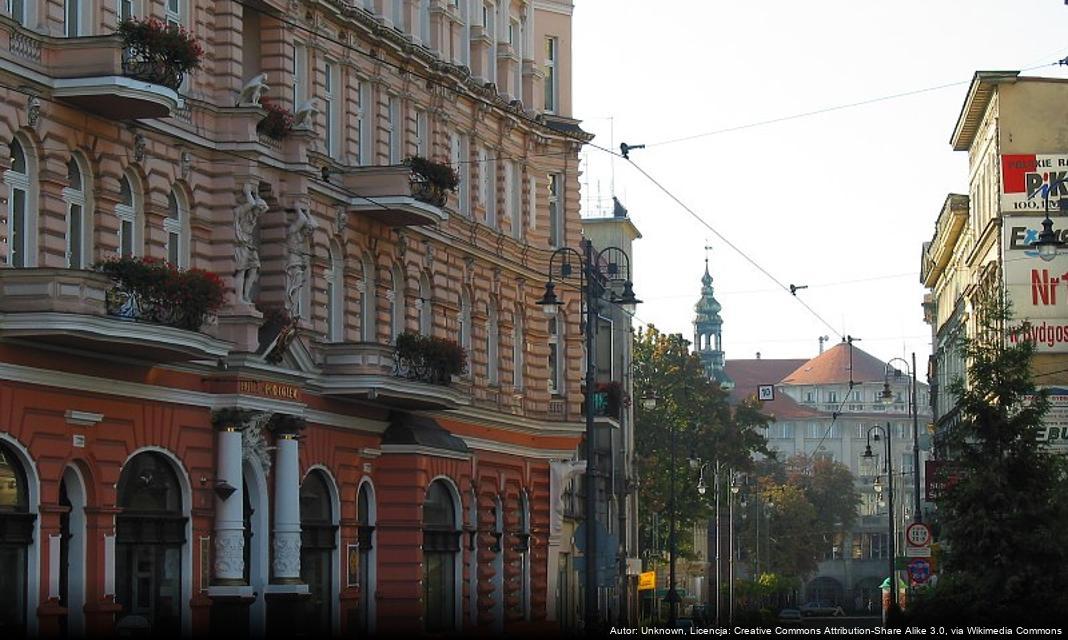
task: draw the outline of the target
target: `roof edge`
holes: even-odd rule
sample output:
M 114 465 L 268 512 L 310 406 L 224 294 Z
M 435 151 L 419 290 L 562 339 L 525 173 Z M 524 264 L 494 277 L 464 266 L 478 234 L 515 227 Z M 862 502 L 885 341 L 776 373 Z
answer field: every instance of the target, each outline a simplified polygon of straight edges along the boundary
M 953 149 L 957 151 L 967 150 L 974 139 L 974 133 L 990 101 L 990 89 L 1000 83 L 1015 83 L 1021 71 L 1004 71 L 977 71 L 974 75 L 950 140 Z M 968 124 L 975 125 L 969 132 L 966 128 Z

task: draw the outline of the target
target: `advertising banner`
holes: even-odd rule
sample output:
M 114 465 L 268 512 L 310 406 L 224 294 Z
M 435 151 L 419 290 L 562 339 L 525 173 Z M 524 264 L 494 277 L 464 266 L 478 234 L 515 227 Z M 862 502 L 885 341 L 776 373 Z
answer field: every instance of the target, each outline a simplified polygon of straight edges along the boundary
M 1068 388 L 1052 386 L 1038 388 L 1045 388 L 1049 390 L 1050 409 L 1044 417 L 1042 426 L 1037 433 L 1038 441 L 1045 444 L 1051 451 L 1062 454 L 1068 454 Z
M 1036 342 L 1036 351 L 1040 353 L 1068 353 L 1068 250 L 1063 250 L 1050 262 L 1043 261 L 1032 247 L 1042 229 L 1043 216 L 1005 216 L 1002 225 L 1002 240 L 1004 280 L 1008 297 L 1012 305 L 1014 320 L 1008 327 L 1008 340 L 1015 342 L 1026 339 Z M 1068 220 L 1057 217 L 1057 234 L 1063 239 L 1068 238 Z
M 1002 155 L 1002 179 L 1003 191 L 1000 204 L 1003 213 L 1030 213 L 1045 212 L 1047 196 L 1049 211 L 1059 211 L 1059 202 L 1062 197 L 1068 198 L 1068 155 L 1038 154 Z

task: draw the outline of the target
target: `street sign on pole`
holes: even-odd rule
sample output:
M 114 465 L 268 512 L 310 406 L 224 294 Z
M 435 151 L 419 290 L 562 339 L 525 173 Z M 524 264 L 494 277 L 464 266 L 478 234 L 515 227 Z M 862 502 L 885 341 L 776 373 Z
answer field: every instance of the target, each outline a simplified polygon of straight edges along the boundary
M 907 571 L 909 576 L 910 582 L 914 584 L 925 584 L 929 581 L 931 574 L 931 566 L 929 561 L 923 558 L 917 558 L 910 561 L 907 567 Z
M 905 536 L 908 547 L 929 548 L 931 541 L 931 532 L 928 526 L 923 523 L 917 522 L 909 525 L 906 529 Z
M 656 583 L 656 576 L 655 571 L 650 571 L 646 572 L 639 573 L 638 587 L 638 591 L 651 590 L 655 589 Z
M 905 556 L 909 558 L 930 558 L 932 554 L 930 547 L 919 547 L 907 546 L 905 550 Z
M 774 401 L 774 385 L 758 385 L 758 399 L 761 401 Z

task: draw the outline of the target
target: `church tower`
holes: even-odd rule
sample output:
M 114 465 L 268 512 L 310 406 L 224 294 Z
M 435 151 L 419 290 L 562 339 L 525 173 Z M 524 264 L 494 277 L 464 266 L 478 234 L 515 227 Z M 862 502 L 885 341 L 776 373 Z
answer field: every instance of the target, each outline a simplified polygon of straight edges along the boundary
M 733 381 L 727 374 L 724 367 L 724 353 L 722 347 L 722 319 L 719 314 L 722 307 L 715 298 L 712 284 L 713 280 L 709 273 L 707 252 L 712 247 L 706 247 L 705 270 L 702 280 L 701 298 L 695 306 L 694 333 L 694 348 L 704 364 L 706 372 L 710 379 L 717 381 L 725 389 L 731 389 L 734 385 Z

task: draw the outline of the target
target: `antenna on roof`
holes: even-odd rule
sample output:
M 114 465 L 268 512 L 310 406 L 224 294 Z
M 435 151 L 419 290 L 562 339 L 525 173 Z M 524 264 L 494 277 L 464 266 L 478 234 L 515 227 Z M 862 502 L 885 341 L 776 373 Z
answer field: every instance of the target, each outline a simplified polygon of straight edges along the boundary
M 829 341 L 829 336 L 821 336 L 818 338 L 819 344 L 819 354 L 822 354 L 824 351 L 824 343 Z

